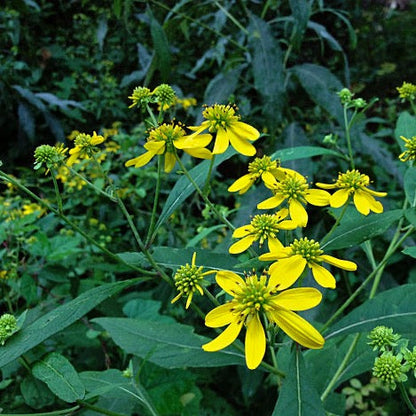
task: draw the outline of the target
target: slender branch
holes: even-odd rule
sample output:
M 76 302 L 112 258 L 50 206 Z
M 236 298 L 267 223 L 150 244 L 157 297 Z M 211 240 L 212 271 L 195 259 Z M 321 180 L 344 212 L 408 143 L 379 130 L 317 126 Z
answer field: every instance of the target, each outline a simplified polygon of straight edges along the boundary
M 48 412 L 34 413 L 26 414 L 28 413 L 22 414 L 9 414 L 1 413 L 2 416 L 47 416 L 64 415 L 68 415 L 80 409 L 79 405 L 66 409 L 59 410 Z
M 416 414 L 416 409 L 409 397 L 408 393 L 403 383 L 401 381 L 399 384 L 398 382 L 400 392 L 407 406 L 412 413 L 412 414 Z
M 145 247 L 149 247 L 154 237 L 153 234 L 154 229 L 156 220 L 156 213 L 158 205 L 160 192 L 161 183 L 162 169 L 162 155 L 158 155 L 158 160 L 157 177 L 156 186 L 153 205 L 150 223 L 145 243 Z
M 329 238 L 338 226 L 341 220 L 345 214 L 347 208 L 349 204 L 350 198 L 349 198 L 347 202 L 345 204 L 340 215 L 339 216 L 336 220 L 329 232 L 324 236 L 320 243 L 321 248 L 324 248 L 326 244 L 325 244 L 328 240 Z

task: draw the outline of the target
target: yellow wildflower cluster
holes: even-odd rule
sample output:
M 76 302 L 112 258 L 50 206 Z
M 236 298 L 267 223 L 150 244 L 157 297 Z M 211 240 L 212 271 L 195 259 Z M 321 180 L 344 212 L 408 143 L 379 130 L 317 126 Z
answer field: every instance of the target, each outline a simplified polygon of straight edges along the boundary
M 407 82 L 403 82 L 402 86 L 396 88 L 399 93 L 400 98 L 404 99 L 402 100 L 406 100 L 413 101 L 416 97 L 416 85 Z

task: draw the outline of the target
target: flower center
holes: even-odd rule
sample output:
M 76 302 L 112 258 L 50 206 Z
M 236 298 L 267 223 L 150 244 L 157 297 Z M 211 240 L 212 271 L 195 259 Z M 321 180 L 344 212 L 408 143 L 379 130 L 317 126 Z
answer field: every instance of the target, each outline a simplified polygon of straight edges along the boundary
M 278 183 L 278 187 L 273 191 L 276 193 L 282 194 L 288 199 L 292 198 L 301 202 L 304 202 L 304 198 L 305 192 L 308 188 L 308 185 L 305 178 L 290 175 L 282 181 Z
M 165 123 L 150 131 L 149 136 L 147 140 L 150 141 L 164 141 L 166 144 L 166 148 L 169 153 L 174 151 L 173 146 L 174 148 L 173 142 L 178 139 L 185 135 L 185 131 L 180 126 L 172 124 L 167 124 Z
M 213 133 L 217 132 L 219 128 L 225 129 L 229 127 L 234 123 L 238 121 L 240 117 L 235 114 L 235 108 L 230 105 L 224 105 L 217 104 L 207 107 L 202 113 L 205 119 L 209 121 L 209 132 Z
M 294 255 L 301 255 L 308 263 L 313 262 L 318 262 L 318 257 L 323 254 L 323 250 L 320 249 L 320 244 L 312 239 L 311 241 L 306 237 L 299 239 L 295 239 L 290 246 Z
M 175 283 L 177 290 L 186 295 L 197 290 L 198 283 L 204 278 L 202 266 L 198 267 L 194 265 L 185 264 L 187 265 L 180 267 L 177 271 L 174 277 Z
M 345 173 L 339 174 L 336 184 L 339 188 L 345 188 L 354 190 L 361 189 L 369 185 L 370 181 L 368 176 L 359 172 L 360 171 L 353 169 L 355 170 L 349 170 Z
M 242 293 L 235 298 L 237 304 L 235 311 L 242 316 L 246 316 L 251 314 L 255 314 L 261 310 L 267 303 L 271 295 L 266 283 L 267 277 L 266 273 L 261 274 L 260 281 L 255 273 L 253 274 L 246 275 L 246 284 L 244 288 L 242 288 Z
M 251 224 L 255 231 L 256 236 L 259 241 L 260 247 L 267 238 L 275 238 L 277 233 L 279 232 L 279 222 L 280 218 L 276 217 L 275 215 L 265 214 L 260 214 L 262 215 L 257 215 L 252 219 Z
M 274 160 L 274 161 L 268 156 L 264 156 L 261 158 L 255 158 L 254 162 L 249 163 L 248 170 L 249 173 L 258 177 L 262 174 L 267 171 L 271 172 L 276 169 L 277 169 L 280 164 L 278 161 Z

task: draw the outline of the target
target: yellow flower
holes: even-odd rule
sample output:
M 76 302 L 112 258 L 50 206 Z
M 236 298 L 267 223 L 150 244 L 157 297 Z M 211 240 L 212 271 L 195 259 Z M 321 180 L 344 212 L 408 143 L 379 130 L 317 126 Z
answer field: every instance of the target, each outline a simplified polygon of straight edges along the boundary
M 235 238 L 242 238 L 229 248 L 229 252 L 232 254 L 238 254 L 248 249 L 255 241 L 259 241 L 260 247 L 267 239 L 269 250 L 271 251 L 275 249 L 283 247 L 281 243 L 276 236 L 279 230 L 292 230 L 296 228 L 296 223 L 290 220 L 283 220 L 288 216 L 289 212 L 287 209 L 283 209 L 272 215 L 267 214 L 255 215 L 250 224 L 235 229 L 232 236 Z
M 31 203 L 29 204 L 23 204 L 22 209 L 22 215 L 25 216 L 29 215 L 35 212 L 38 212 L 38 217 L 42 216 L 46 211 L 47 210 L 39 205 L 40 204 L 35 203 Z
M 290 169 L 278 168 L 278 173 L 276 178 L 271 178 L 268 176 L 264 178 L 265 185 L 272 191 L 274 195 L 257 205 L 257 209 L 270 209 L 278 207 L 285 201 L 287 201 L 290 217 L 298 226 L 303 227 L 307 225 L 308 220 L 308 216 L 304 206 L 307 203 L 317 206 L 325 206 L 329 204 L 330 194 L 326 191 L 315 189 L 310 189 L 307 182 L 306 178 L 295 171 Z
M 88 158 L 93 156 L 97 151 L 96 145 L 101 144 L 105 140 L 103 136 L 97 135 L 94 130 L 93 136 L 83 133 L 78 134 L 74 141 L 75 147 L 70 150 L 69 153 L 71 155 L 67 161 L 67 165 L 71 166 L 75 163 L 81 158 Z
M 216 133 L 216 138 L 212 154 L 221 154 L 226 151 L 230 143 L 237 152 L 247 156 L 253 156 L 256 152 L 256 148 L 249 142 L 256 140 L 260 135 L 257 129 L 247 124 L 240 121 L 240 116 L 235 114 L 235 108 L 230 105 L 226 105 L 215 104 L 215 105 L 206 107 L 202 114 L 206 120 L 202 122 L 200 126 L 188 127 L 195 132 L 188 137 L 195 137 L 207 129 L 211 133 Z
M 275 160 L 271 160 L 270 156 L 264 156 L 261 158 L 255 158 L 255 160 L 248 165 L 248 171 L 249 173 L 236 180 L 228 189 L 229 192 L 239 192 L 239 194 L 243 194 L 248 191 L 251 186 L 260 178 L 265 182 L 265 178 L 269 177 L 269 181 L 273 181 L 274 178 L 278 173 L 279 162 Z
M 356 208 L 362 215 L 368 215 L 370 211 L 377 213 L 383 213 L 383 207 L 381 203 L 375 200 L 374 196 L 379 197 L 383 197 L 388 194 L 385 192 L 378 192 L 368 189 L 367 186 L 371 183 L 369 178 L 366 174 L 361 174 L 358 170 L 354 169 L 345 173 L 340 173 L 336 182 L 333 184 L 315 183 L 318 187 L 326 189 L 338 189 L 335 193 L 331 195 L 329 202 L 331 207 L 337 208 L 342 206 L 348 202 L 351 196 L 353 196 L 353 201 Z
M 402 86 L 395 88 L 398 90 L 400 98 L 404 99 L 403 100 L 407 99 L 410 101 L 414 100 L 416 97 L 416 85 L 407 82 L 403 82 Z
M 202 297 L 203 291 L 202 286 L 204 277 L 210 274 L 216 273 L 215 270 L 204 272 L 202 266 L 198 267 L 195 265 L 196 257 L 196 252 L 193 253 L 191 265 L 187 264 L 185 266 L 181 266 L 176 272 L 174 277 L 175 285 L 179 293 L 171 302 L 172 304 L 181 298 L 186 296 L 186 310 L 190 306 L 193 296 L 194 292 L 199 292 Z
M 144 146 L 147 152 L 137 157 L 126 162 L 124 166 L 134 166 L 137 168 L 146 165 L 156 155 L 165 154 L 165 159 L 164 168 L 165 172 L 169 172 L 174 168 L 176 161 L 176 153 L 175 148 L 184 150 L 187 153 L 194 157 L 205 159 L 211 159 L 212 155 L 210 151 L 204 147 L 210 143 L 213 137 L 209 134 L 202 134 L 197 137 L 189 138 L 189 136 L 185 136 L 185 132 L 183 128 L 177 125 L 165 123 L 150 131 L 147 142 Z
M 300 239 L 295 239 L 293 243 L 288 247 L 283 247 L 260 256 L 259 259 L 263 261 L 269 261 L 278 260 L 269 267 L 270 279 L 270 285 L 282 290 L 292 286 L 301 275 L 307 265 L 312 271 L 313 277 L 320 286 L 328 288 L 335 288 L 336 284 L 334 276 L 325 268 L 320 264 L 324 262 L 348 271 L 356 271 L 357 265 L 353 262 L 339 259 L 335 257 L 325 254 L 320 248 L 319 243 L 305 237 Z
M 405 162 L 409 161 L 410 160 L 416 160 L 416 136 L 414 136 L 410 139 L 404 138 L 406 137 L 401 136 L 401 139 L 405 141 L 405 145 L 406 151 L 405 151 L 399 155 L 399 157 L 400 161 Z
M 263 273 L 259 279 L 256 274 L 247 275 L 244 280 L 236 274 L 230 271 L 219 271 L 216 276 L 217 283 L 225 292 L 234 298 L 230 301 L 217 307 L 207 314 L 205 320 L 206 326 L 213 328 L 228 326 L 220 335 L 201 347 L 206 351 L 217 351 L 225 348 L 235 341 L 244 325 L 246 326 L 245 347 L 246 364 L 249 369 L 254 369 L 259 366 L 265 354 L 266 348 L 266 338 L 261 319 L 264 315 L 269 322 L 276 324 L 290 337 L 296 342 L 308 348 L 315 349 L 322 348 L 325 341 L 319 332 L 303 318 L 298 315 L 293 311 L 303 311 L 314 307 L 320 303 L 322 296 L 318 290 L 313 288 L 301 288 L 291 289 L 275 295 L 276 289 L 267 280 L 267 274 Z

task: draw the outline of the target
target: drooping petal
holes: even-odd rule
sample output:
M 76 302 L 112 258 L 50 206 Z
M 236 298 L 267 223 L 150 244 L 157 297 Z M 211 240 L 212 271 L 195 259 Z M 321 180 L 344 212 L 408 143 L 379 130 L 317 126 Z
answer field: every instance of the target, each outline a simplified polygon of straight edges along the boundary
M 372 211 L 378 214 L 378 213 L 382 213 L 384 209 L 383 210 L 383 206 L 380 201 L 373 200 L 375 201 L 372 202 L 371 209 L 370 207 L 371 211 Z
M 291 288 L 293 289 L 288 289 L 280 293 L 272 298 L 272 302 L 273 304 L 286 309 L 296 311 L 302 311 L 307 310 L 316 306 L 320 303 L 322 299 L 322 295 L 320 291 L 314 288 Z
M 220 154 L 224 153 L 227 149 L 229 145 L 229 138 L 227 133 L 223 128 L 219 128 L 217 132 L 216 137 L 215 144 L 212 153 L 215 154 Z
M 209 160 L 212 159 L 213 155 L 208 149 L 204 148 L 185 148 L 184 151 L 193 157 L 199 158 L 201 159 L 205 159 Z
M 232 301 L 227 303 L 219 306 L 215 308 L 208 313 L 205 318 L 205 325 L 209 327 L 214 328 L 221 327 L 230 324 L 236 317 L 232 313 L 231 309 L 235 306 Z
M 342 206 L 346 203 L 348 199 L 350 194 L 348 189 L 338 189 L 330 198 L 330 206 L 334 208 L 338 208 Z
M 268 247 L 270 252 L 278 251 L 285 247 L 283 245 L 278 238 L 269 237 L 268 240 Z
M 254 177 L 250 174 L 246 174 L 238 179 L 228 188 L 228 192 L 235 192 L 244 190 L 249 188 L 255 181 Z M 242 193 L 244 192 L 239 192 Z
M 244 321 L 236 321 L 231 322 L 229 326 L 218 336 L 214 339 L 208 343 L 202 346 L 203 350 L 210 352 L 217 351 L 225 348 L 235 341 L 239 334 L 241 330 Z
M 281 204 L 286 198 L 284 195 L 275 195 L 258 204 L 257 207 L 259 209 L 270 209 L 275 208 Z
M 253 234 L 251 234 L 234 243 L 229 249 L 229 253 L 232 254 L 238 254 L 243 252 L 249 248 L 253 243 L 256 239 L 256 236 Z
M 387 192 L 382 192 L 374 191 L 370 189 L 366 188 L 365 191 L 366 192 L 370 194 L 371 195 L 378 197 L 383 197 L 387 196 Z
M 323 347 L 325 341 L 321 334 L 309 323 L 306 320 L 290 310 L 279 309 L 268 313 L 268 316 L 292 339 L 303 346 L 312 349 L 319 349 Z
M 269 285 L 271 287 L 276 287 L 280 290 L 283 290 L 291 286 L 300 276 L 304 270 L 306 266 L 307 262 L 301 255 L 295 255 L 285 259 L 281 259 L 271 265 L 269 269 L 270 276 Z
M 291 219 L 299 226 L 304 228 L 307 224 L 308 220 L 308 216 L 306 211 L 303 205 L 298 201 L 294 199 L 291 199 L 289 203 L 289 210 Z
M 242 137 L 241 137 L 235 133 L 235 130 L 231 128 L 227 130 L 227 134 L 231 143 L 231 144 L 234 148 L 236 150 L 241 154 L 248 156 L 252 156 L 256 154 L 256 148 L 246 139 Z
M 164 171 L 168 173 L 173 169 L 176 163 L 176 159 L 175 154 L 170 152 L 166 152 L 165 157 L 164 167 Z
M 326 189 L 333 189 L 337 187 L 337 186 L 334 182 L 334 184 L 316 183 L 315 184 L 315 185 L 321 188 Z
M 257 368 L 260 364 L 265 354 L 266 348 L 266 339 L 264 329 L 259 318 L 258 314 L 256 314 L 248 319 L 247 328 L 245 339 L 245 355 L 247 367 L 251 370 Z
M 317 206 L 324 206 L 329 205 L 329 201 L 331 196 L 327 191 L 315 189 L 310 189 L 306 191 L 305 196 L 306 201 L 310 204 Z
M 380 213 L 383 212 L 383 207 L 380 202 L 375 200 L 373 196 L 363 190 L 357 190 L 354 195 L 354 204 L 359 212 L 365 215 L 369 214 L 370 210 L 376 213 Z
M 178 149 L 183 149 L 202 148 L 207 146 L 212 140 L 212 135 L 210 134 L 199 134 L 199 135 L 191 137 L 192 136 L 185 136 L 181 138 L 177 139 L 173 142 L 174 146 Z
M 243 279 L 235 273 L 229 271 L 223 270 L 216 273 L 216 281 L 221 288 L 226 292 L 232 296 L 235 296 L 241 293 L 241 288 L 245 287 L 245 283 Z
M 280 259 L 286 258 L 292 255 L 293 250 L 289 247 L 283 247 L 273 250 L 271 250 L 271 252 L 260 255 L 259 258 L 262 261 L 272 261 Z
M 150 162 L 150 160 L 154 157 L 155 153 L 149 151 L 133 159 L 128 160 L 125 164 L 126 167 L 133 166 L 137 168 L 141 167 L 145 165 Z
M 237 136 L 244 139 L 253 141 L 257 139 L 260 135 L 260 132 L 256 129 L 248 124 L 240 121 L 239 121 L 232 123 L 231 128 Z
M 155 154 L 160 154 L 164 153 L 166 144 L 164 141 L 150 141 L 146 143 L 145 143 L 143 147 L 147 150 L 152 152 Z
M 333 275 L 327 269 L 320 265 L 312 262 L 311 267 L 313 276 L 317 283 L 322 287 L 334 289 L 336 286 L 336 281 Z
M 325 262 L 341 269 L 349 271 L 353 271 L 357 270 L 357 266 L 354 262 L 346 260 L 342 260 L 332 256 L 324 254 L 324 255 L 319 256 L 320 259 Z

